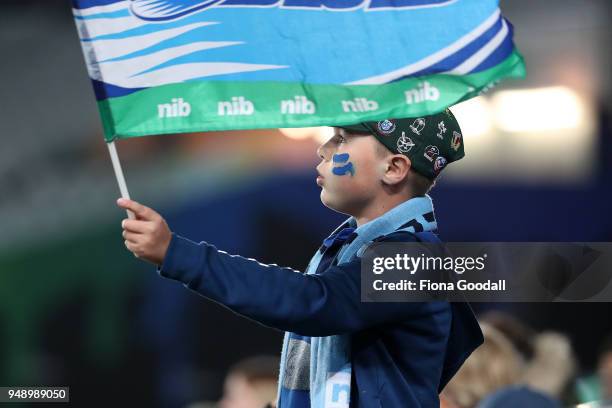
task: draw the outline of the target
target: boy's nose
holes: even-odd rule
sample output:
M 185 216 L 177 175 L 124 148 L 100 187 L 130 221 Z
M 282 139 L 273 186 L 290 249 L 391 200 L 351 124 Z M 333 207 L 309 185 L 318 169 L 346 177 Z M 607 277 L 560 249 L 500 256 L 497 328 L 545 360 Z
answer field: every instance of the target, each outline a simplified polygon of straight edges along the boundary
M 328 142 L 322 144 L 318 147 L 317 152 L 318 155 L 322 160 L 327 161 L 331 160 L 331 158 L 333 151 L 333 145 L 332 147 L 330 141 L 326 141 Z
M 322 160 L 326 160 L 325 153 L 324 145 L 320 145 L 317 150 L 317 154 Z

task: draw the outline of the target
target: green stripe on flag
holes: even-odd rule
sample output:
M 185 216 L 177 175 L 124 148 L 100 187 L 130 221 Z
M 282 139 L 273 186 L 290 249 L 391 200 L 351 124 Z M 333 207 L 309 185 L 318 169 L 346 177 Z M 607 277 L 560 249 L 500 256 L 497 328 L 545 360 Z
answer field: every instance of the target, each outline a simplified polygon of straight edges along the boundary
M 111 98 L 98 102 L 103 124 L 106 142 L 119 138 L 127 138 L 159 134 L 168 134 L 218 130 L 345 125 L 363 121 L 371 121 L 392 118 L 421 116 L 438 112 L 461 101 L 474 97 L 481 91 L 508 77 L 521 78 L 525 77 L 525 68 L 522 56 L 515 49 L 511 55 L 501 63 L 485 71 L 464 76 L 440 74 L 407 79 L 382 85 L 341 85 L 270 82 L 195 81 L 172 84 L 146 89 L 126 96 Z

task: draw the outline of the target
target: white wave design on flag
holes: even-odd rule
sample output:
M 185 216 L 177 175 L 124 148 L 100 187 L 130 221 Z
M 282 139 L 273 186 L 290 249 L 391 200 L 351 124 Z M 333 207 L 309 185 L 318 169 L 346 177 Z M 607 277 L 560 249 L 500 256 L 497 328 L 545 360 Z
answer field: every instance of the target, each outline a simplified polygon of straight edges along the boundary
M 213 21 L 187 24 L 173 28 L 164 28 L 164 24 L 151 24 L 130 16 L 118 18 L 102 18 L 94 20 L 76 20 L 89 75 L 92 79 L 124 88 L 143 88 L 175 83 L 212 76 L 264 70 L 289 68 L 288 66 L 226 62 L 198 63 L 188 63 L 156 68 L 162 64 L 197 51 L 243 44 L 243 42 L 229 41 L 201 41 L 167 48 L 144 55 L 129 57 L 132 54 L 201 27 L 219 24 Z M 127 1 L 106 6 L 99 6 L 84 10 L 73 9 L 75 16 L 92 16 L 113 11 L 127 10 L 128 6 Z M 100 38 L 108 35 L 119 34 L 143 26 L 153 27 L 154 31 L 121 38 Z
M 198 42 L 159 51 L 136 59 L 127 59 L 117 61 L 98 63 L 98 72 L 99 78 L 95 78 L 99 80 L 107 78 L 119 78 L 134 83 L 138 80 L 134 77 L 154 67 L 164 63 L 177 57 L 198 51 L 237 44 L 236 42 Z M 115 85 L 124 86 L 117 83 Z M 141 83 L 138 87 L 143 86 Z
M 393 71 L 348 83 L 349 85 L 383 84 L 414 73 L 427 68 L 441 61 L 452 54 L 460 50 L 489 29 L 499 20 L 501 13 L 498 8 L 494 13 L 489 16 L 486 20 L 469 33 L 465 35 L 453 43 L 437 52 L 409 65 Z M 503 32 L 505 28 L 505 33 L 501 38 L 501 42 L 507 33 L 507 26 L 504 21 Z M 467 59 L 461 66 L 470 67 Z M 483 59 L 490 55 L 489 52 Z M 499 36 L 500 32 L 492 41 Z M 459 70 L 458 66 L 455 70 Z M 477 54 L 482 51 L 481 49 Z
M 125 31 L 141 27 L 147 24 L 146 22 L 134 18 L 130 16 L 131 17 L 113 18 L 105 18 L 93 20 L 76 20 L 77 28 L 82 39 L 92 39 L 101 36 L 115 34 Z
M 141 50 L 146 49 L 154 45 L 169 39 L 174 38 L 185 33 L 198 28 L 211 25 L 218 24 L 217 22 L 204 22 L 202 23 L 195 23 L 175 28 L 155 32 L 132 37 L 135 41 L 126 41 L 123 39 L 108 39 L 95 41 L 95 57 L 97 62 L 104 62 L 111 59 L 120 58 Z M 85 41 L 83 44 L 91 47 L 94 42 Z M 222 44 L 231 45 L 235 43 L 224 43 Z M 208 42 L 213 45 L 216 42 Z

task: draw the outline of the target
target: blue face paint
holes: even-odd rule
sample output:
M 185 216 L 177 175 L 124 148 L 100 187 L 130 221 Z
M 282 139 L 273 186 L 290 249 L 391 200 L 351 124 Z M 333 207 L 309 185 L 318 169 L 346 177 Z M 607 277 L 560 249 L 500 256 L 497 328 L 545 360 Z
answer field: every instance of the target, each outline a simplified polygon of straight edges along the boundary
M 339 163 L 337 164 L 346 163 L 345 165 L 338 167 L 333 167 L 331 172 L 335 175 L 342 176 L 348 173 L 353 177 L 355 173 L 354 167 L 352 162 L 348 162 L 349 158 L 349 153 L 344 153 L 342 154 L 334 154 L 332 158 L 333 163 Z
M 345 175 L 350 172 L 351 176 L 354 176 L 355 171 L 352 163 L 350 161 L 349 163 L 343 166 L 339 167 L 334 167 L 331 172 L 335 175 L 341 176 Z
M 349 159 L 349 155 L 348 153 L 345 153 L 341 154 L 334 154 L 332 159 L 334 163 L 346 163 Z

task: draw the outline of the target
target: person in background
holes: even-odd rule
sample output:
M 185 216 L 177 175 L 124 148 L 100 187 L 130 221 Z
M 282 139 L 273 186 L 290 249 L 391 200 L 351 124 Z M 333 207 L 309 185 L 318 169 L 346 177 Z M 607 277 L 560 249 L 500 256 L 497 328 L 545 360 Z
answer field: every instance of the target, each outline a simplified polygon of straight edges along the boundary
M 570 340 L 564 335 L 560 333 L 549 331 L 538 333 L 526 324 L 508 313 L 496 311 L 485 314 L 480 318 L 480 322 L 487 322 L 505 335 L 519 353 L 522 372 L 518 383 L 530 387 L 532 391 L 539 391 L 554 399 L 562 400 L 567 388 L 576 373 L 576 361 Z
M 512 344 L 503 333 L 487 323 L 480 323 L 484 338 L 484 343 L 477 349 L 470 356 L 441 394 L 441 408 L 474 408 L 481 400 L 494 391 L 515 383 L 519 380 L 521 373 L 520 355 Z
M 280 363 L 278 358 L 270 356 L 257 356 L 242 360 L 231 367 L 225 380 L 223 397 L 218 404 L 218 408 L 262 408 L 266 406 L 270 406 L 276 400 L 277 388 L 278 368 Z
M 478 404 L 476 408 L 514 408 L 519 407 L 532 408 L 561 408 L 562 406 L 559 401 L 540 391 L 531 388 L 525 385 L 516 385 L 504 388 L 490 395 Z
M 605 407 L 612 407 L 612 335 L 610 335 L 604 342 L 600 355 L 598 363 L 598 374 L 600 382 L 601 392 L 601 400 L 600 406 Z

